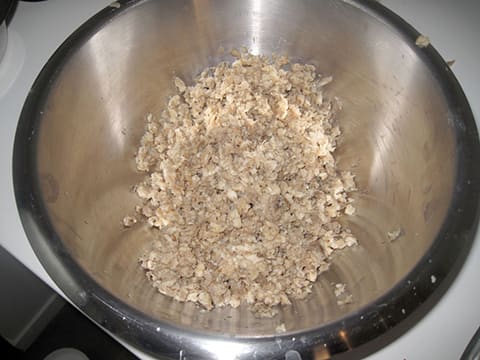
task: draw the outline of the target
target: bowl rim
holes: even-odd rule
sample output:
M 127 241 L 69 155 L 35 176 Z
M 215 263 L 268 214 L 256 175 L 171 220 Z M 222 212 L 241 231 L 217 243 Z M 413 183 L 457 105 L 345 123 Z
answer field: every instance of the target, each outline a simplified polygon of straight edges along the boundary
M 184 356 L 190 354 L 197 358 L 210 353 L 203 347 L 230 346 L 229 353 L 237 352 L 240 357 L 253 353 L 277 356 L 290 349 L 295 349 L 307 357 L 315 347 L 325 347 L 330 355 L 355 350 L 357 355 L 365 355 L 382 347 L 408 330 L 434 306 L 452 283 L 464 262 L 475 237 L 480 211 L 480 168 L 474 165 L 480 154 L 480 145 L 475 120 L 463 90 L 449 67 L 432 45 L 415 49 L 416 54 L 426 63 L 438 81 L 451 110 L 456 143 L 456 184 L 448 212 L 438 234 L 427 251 L 409 273 L 382 296 L 357 310 L 315 329 L 267 336 L 236 336 L 201 332 L 159 321 L 123 302 L 98 284 L 74 259 L 63 244 L 50 221 L 41 195 L 36 160 L 37 133 L 41 122 L 41 111 L 47 99 L 48 89 L 59 70 L 81 45 L 113 18 L 148 0 L 119 0 L 91 17 L 63 42 L 44 66 L 31 88 L 21 112 L 15 137 L 12 166 L 15 198 L 22 223 L 32 248 L 49 275 L 70 300 L 85 314 L 112 333 L 143 352 L 158 355 Z M 404 20 L 378 2 L 365 0 L 339 0 L 370 15 L 396 31 L 409 43 L 414 45 L 419 33 Z M 295 342 L 291 336 L 301 336 L 305 341 Z M 278 341 L 284 341 L 285 349 L 279 350 Z

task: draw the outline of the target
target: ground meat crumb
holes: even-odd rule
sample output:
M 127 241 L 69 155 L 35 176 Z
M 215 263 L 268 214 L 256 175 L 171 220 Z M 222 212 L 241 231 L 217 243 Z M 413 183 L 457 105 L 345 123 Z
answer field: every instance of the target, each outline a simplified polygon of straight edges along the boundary
M 123 225 L 126 227 L 130 227 L 137 223 L 137 219 L 135 217 L 129 216 L 125 216 L 122 221 Z
M 286 327 L 284 323 L 283 323 L 279 325 L 275 328 L 275 332 L 279 334 L 281 333 L 285 333 L 286 331 Z
M 318 75 L 314 66 L 289 62 L 285 56 L 255 56 L 243 51 L 233 51 L 236 60 L 232 63 L 221 63 L 202 72 L 191 87 L 178 77 L 173 80 L 178 92 L 169 99 L 166 109 L 158 117 L 149 113 L 145 132 L 136 156 L 137 169 L 147 174 L 145 180 L 135 187 L 135 191 L 142 201 L 136 208 L 137 213 L 146 220 L 157 236 L 151 247 L 139 260 L 148 278 L 158 291 L 179 301 L 195 302 L 210 310 L 216 307 L 248 305 L 256 316 L 273 317 L 277 312 L 276 305 L 289 305 L 293 299 L 306 299 L 320 273 L 327 270 L 329 257 L 335 250 L 356 245 L 357 241 L 351 231 L 338 221 L 343 214 L 352 215 L 355 211 L 350 193 L 356 189 L 353 174 L 337 170 L 333 154 L 341 132 L 334 120 L 336 105 L 334 100 L 329 100 L 322 90 L 333 78 Z
M 403 236 L 404 232 L 401 226 L 396 228 L 388 232 L 387 233 L 387 237 L 390 242 L 394 241 Z
M 346 285 L 341 283 L 337 283 L 334 287 L 334 293 L 337 299 L 337 305 L 341 306 L 344 305 L 349 304 L 353 302 L 353 296 L 347 291 L 346 286 Z
M 430 40 L 427 36 L 421 35 L 419 35 L 416 40 L 415 44 L 420 48 L 424 48 L 428 46 L 430 44 Z

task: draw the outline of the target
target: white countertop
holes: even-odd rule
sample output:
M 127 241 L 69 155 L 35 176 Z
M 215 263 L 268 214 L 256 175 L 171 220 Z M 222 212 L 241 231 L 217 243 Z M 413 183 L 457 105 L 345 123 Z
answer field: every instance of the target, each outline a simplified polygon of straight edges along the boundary
M 36 257 L 25 235 L 18 215 L 13 192 L 11 162 L 15 129 L 26 96 L 34 80 L 48 59 L 67 36 L 92 15 L 108 4 L 111 0 L 49 0 L 44 2 L 30 3 L 20 2 L 16 13 L 9 27 L 9 43 L 6 55 L 0 65 L 0 150 L 0 244 L 22 263 L 56 291 L 64 296 L 46 272 Z M 480 324 L 480 282 L 478 278 L 480 259 L 480 233 L 477 233 L 474 245 L 465 264 L 456 280 L 440 301 L 415 327 L 380 351 L 367 358 L 371 360 L 390 359 L 458 359 L 472 336 Z M 480 73 L 479 69 L 480 45 L 478 38 L 480 34 L 480 1 L 474 0 L 453 1 L 449 0 L 385 0 L 381 2 L 401 16 L 422 33 L 429 36 L 432 44 L 446 60 L 455 59 L 453 70 L 460 82 L 473 110 L 478 126 L 480 117 Z M 127 347 L 142 359 L 150 358 L 127 345 Z

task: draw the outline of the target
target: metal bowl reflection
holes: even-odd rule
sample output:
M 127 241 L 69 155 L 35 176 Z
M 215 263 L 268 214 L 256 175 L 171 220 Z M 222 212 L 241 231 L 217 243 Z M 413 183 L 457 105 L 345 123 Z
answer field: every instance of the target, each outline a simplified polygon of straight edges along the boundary
M 479 172 L 473 161 L 479 156 L 478 133 L 468 104 L 450 69 L 431 46 L 420 48 L 414 44 L 418 33 L 376 2 L 323 0 L 173 1 L 143 1 L 118 1 L 92 18 L 71 36 L 51 58 L 32 87 L 18 125 L 14 153 L 14 184 L 20 215 L 33 248 L 52 278 L 76 305 L 97 322 L 143 351 L 158 355 L 204 358 L 277 358 L 293 348 L 307 358 L 319 351 L 330 354 L 352 350 L 395 327 L 435 294 L 455 275 L 471 244 L 478 220 Z M 172 90 L 174 73 L 189 81 L 205 67 L 230 58 L 218 48 L 230 49 L 246 46 L 255 54 L 287 53 L 292 59 L 315 64 L 322 73 L 332 74 L 335 80 L 329 91 L 342 100 L 343 109 L 337 118 L 345 136 L 336 153 L 341 168 L 354 170 L 361 191 L 356 198 L 357 215 L 347 220 L 359 239 L 360 246 L 337 254 L 330 271 L 320 278 L 308 300 L 296 302 L 272 319 L 257 319 L 244 307 L 203 312 L 192 304 L 179 304 L 153 291 L 136 261 L 150 238 L 146 228 L 125 231 L 119 222 L 137 201 L 130 189 L 143 175 L 135 171 L 133 156 L 144 129 L 144 115 L 161 109 Z M 351 305 L 338 306 L 330 283 L 345 282 L 355 300 Z M 387 233 L 401 227 L 402 237 L 390 243 Z M 275 328 L 283 322 L 288 332 L 275 335 Z

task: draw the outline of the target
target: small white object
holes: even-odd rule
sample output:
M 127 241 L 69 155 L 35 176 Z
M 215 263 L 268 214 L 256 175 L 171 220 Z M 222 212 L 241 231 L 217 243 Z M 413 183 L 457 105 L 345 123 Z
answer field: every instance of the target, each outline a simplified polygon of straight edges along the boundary
M 402 227 L 397 227 L 399 228 L 394 229 L 391 231 L 387 232 L 387 236 L 390 242 L 397 240 L 400 237 L 404 235 L 404 231 L 403 231 Z
M 416 40 L 415 44 L 420 48 L 424 48 L 428 46 L 430 43 L 430 38 L 424 35 L 419 35 Z
M 275 328 L 276 333 L 282 333 L 286 332 L 286 328 L 284 323 L 282 323 Z
M 44 359 L 45 360 L 89 360 L 89 358 L 82 352 L 76 349 L 72 348 L 60 348 L 47 355 Z

